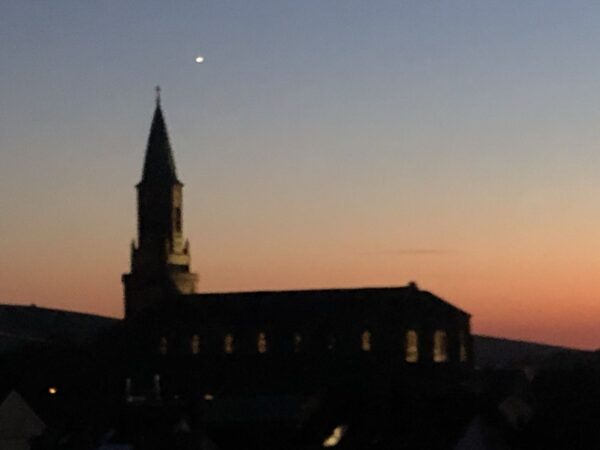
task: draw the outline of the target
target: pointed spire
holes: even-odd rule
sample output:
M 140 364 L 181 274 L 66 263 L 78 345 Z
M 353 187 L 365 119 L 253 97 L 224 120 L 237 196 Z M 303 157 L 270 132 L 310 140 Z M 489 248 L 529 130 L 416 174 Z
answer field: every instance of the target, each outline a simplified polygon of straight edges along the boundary
M 170 144 L 167 130 L 161 107 L 160 87 L 156 86 L 156 105 L 147 145 L 142 177 L 142 183 L 151 182 L 172 184 L 179 182 L 177 178 L 174 160 Z

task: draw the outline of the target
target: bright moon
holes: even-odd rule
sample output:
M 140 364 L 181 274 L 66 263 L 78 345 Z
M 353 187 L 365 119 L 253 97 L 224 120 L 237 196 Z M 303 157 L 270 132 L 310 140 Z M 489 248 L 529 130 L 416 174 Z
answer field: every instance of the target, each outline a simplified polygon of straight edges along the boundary
M 198 56 L 197 58 L 196 56 L 195 62 L 200 64 L 204 62 L 204 57 L 202 56 Z

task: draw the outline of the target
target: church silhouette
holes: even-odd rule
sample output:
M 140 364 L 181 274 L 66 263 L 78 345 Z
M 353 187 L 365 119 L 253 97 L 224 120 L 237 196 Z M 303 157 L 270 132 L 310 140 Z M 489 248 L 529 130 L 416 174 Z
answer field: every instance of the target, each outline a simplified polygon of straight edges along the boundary
M 400 287 L 216 293 L 196 293 L 198 276 L 191 271 L 190 246 L 183 234 L 183 185 L 178 177 L 159 95 L 158 95 L 147 145 L 141 181 L 137 184 L 138 236 L 131 249 L 131 271 L 123 276 L 125 304 L 125 322 L 129 335 L 127 342 L 134 355 L 128 383 L 131 390 L 151 389 L 148 381 L 155 375 L 160 377 L 162 390 L 190 396 L 216 392 L 268 392 L 291 393 L 331 387 L 352 386 L 376 379 L 390 390 L 394 380 L 412 380 L 419 385 L 428 379 L 458 380 L 472 368 L 472 339 L 470 331 L 470 315 L 413 283 Z

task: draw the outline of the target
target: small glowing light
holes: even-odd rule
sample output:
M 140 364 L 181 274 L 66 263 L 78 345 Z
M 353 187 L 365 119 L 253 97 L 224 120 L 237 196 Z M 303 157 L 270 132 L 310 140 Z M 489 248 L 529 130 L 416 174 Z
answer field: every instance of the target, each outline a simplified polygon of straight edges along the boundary
M 49 394 L 54 395 L 57 393 L 57 388 L 55 387 L 49 387 L 48 390 Z
M 202 56 L 198 56 L 195 58 L 195 62 L 199 64 L 203 63 L 204 61 L 204 57 Z
M 207 394 L 209 393 L 205 394 L 203 398 L 204 398 L 204 400 L 208 401 L 212 401 L 214 398 L 215 397 L 211 394 Z
M 336 446 L 340 442 L 341 438 L 345 435 L 348 427 L 345 425 L 340 425 L 335 427 L 331 435 L 327 437 L 324 441 L 322 445 L 327 448 Z

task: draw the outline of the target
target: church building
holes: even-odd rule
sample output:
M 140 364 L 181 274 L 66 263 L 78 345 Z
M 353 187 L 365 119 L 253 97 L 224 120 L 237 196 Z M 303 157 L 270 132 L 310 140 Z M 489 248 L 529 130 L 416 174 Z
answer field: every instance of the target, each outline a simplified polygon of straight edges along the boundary
M 300 389 L 308 383 L 314 386 L 378 374 L 390 377 L 421 369 L 434 373 L 463 373 L 472 367 L 470 315 L 413 283 L 398 287 L 219 293 L 197 293 L 198 276 L 191 271 L 190 246 L 183 233 L 183 185 L 178 176 L 160 101 L 158 94 L 147 146 L 141 181 L 137 185 L 137 207 L 138 237 L 131 247 L 131 271 L 123 276 L 125 299 L 125 323 L 136 333 L 135 347 L 152 361 L 144 370 L 153 370 L 180 390 L 194 389 L 194 379 L 206 390 L 223 389 L 226 384 L 234 385 L 243 378 L 245 388 L 258 389 L 263 385 L 279 385 L 283 389 Z

